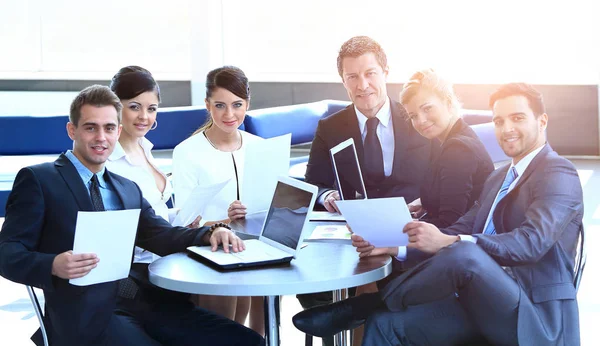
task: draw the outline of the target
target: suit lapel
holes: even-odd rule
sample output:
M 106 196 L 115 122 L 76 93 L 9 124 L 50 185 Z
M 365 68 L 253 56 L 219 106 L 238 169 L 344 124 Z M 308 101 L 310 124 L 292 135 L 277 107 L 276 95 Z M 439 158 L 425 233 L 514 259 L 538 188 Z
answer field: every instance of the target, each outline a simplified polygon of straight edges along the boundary
M 104 177 L 107 183 L 111 184 L 118 196 L 121 202 L 125 209 L 136 209 L 140 208 L 140 204 L 139 199 L 132 197 L 135 196 L 139 197 L 138 191 L 133 191 L 121 183 L 121 180 L 115 179 L 113 174 L 107 170 L 106 171 Z
M 408 139 L 402 136 L 409 133 L 408 126 L 410 126 L 405 117 L 405 111 L 402 105 L 394 101 L 390 100 L 391 116 L 394 134 L 394 154 L 392 170 L 392 176 L 396 176 L 396 174 L 401 168 L 403 156 L 406 150 L 406 144 L 408 143 Z
M 504 209 L 510 201 L 518 192 L 522 185 L 526 183 L 537 166 L 539 161 L 543 160 L 552 150 L 549 144 L 546 144 L 544 148 L 540 151 L 530 163 L 527 167 L 523 174 L 514 187 L 507 194 L 497 205 L 494 211 L 493 219 L 496 226 L 497 233 L 503 233 L 504 228 L 502 224 L 502 216 Z
M 344 134 L 349 134 L 351 138 L 353 138 L 358 157 L 361 167 L 364 167 L 364 148 L 361 134 L 356 112 L 352 103 L 346 110 L 345 120 L 342 126 L 345 128 L 341 129 L 339 133 Z M 341 143 L 346 137 L 339 142 Z
M 87 189 L 75 167 L 67 157 L 62 153 L 59 158 L 54 163 L 57 170 L 61 175 L 76 200 L 80 210 L 85 211 L 94 211 L 89 193 Z
M 477 233 L 482 233 L 488 216 L 491 210 L 494 201 L 501 187 L 505 177 L 511 164 L 505 166 L 497 169 L 495 177 L 495 181 L 490 183 L 491 187 L 488 192 L 486 196 L 481 200 L 481 207 L 474 224 L 474 230 Z
M 549 144 L 545 144 L 544 148 L 537 154 L 527 167 L 523 174 L 514 187 L 507 195 L 507 197 L 519 189 L 521 185 L 524 184 L 538 165 L 538 162 L 544 159 L 544 157 L 548 155 L 551 151 L 553 151 Z

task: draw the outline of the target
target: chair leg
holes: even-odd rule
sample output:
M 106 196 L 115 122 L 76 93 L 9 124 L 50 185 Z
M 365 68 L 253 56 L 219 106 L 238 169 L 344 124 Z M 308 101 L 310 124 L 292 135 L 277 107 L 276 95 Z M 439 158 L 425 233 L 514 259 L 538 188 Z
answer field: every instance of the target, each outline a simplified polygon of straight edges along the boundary
M 45 327 L 42 312 L 41 307 L 38 300 L 36 295 L 33 289 L 34 288 L 30 286 L 26 286 L 29 296 L 37 316 L 40 326 L 40 330 L 43 338 L 44 346 L 48 346 L 49 344 Z
M 313 336 L 309 334 L 305 334 L 305 346 L 313 346 Z

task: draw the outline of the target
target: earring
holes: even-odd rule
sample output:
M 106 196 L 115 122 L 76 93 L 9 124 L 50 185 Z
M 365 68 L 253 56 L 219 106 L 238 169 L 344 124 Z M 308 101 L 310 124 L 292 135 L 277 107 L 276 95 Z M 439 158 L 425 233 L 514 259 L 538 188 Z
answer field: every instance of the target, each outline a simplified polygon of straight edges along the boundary
M 156 129 L 158 125 L 158 121 L 156 119 L 155 122 L 154 121 L 152 128 L 151 126 L 150 130 L 154 130 Z

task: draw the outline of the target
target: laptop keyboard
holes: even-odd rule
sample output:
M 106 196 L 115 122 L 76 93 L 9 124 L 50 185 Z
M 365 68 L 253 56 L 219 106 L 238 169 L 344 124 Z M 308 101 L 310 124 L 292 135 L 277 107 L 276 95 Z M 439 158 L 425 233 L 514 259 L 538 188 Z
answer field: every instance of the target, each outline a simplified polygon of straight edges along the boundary
M 245 262 L 254 262 L 277 259 L 280 258 L 289 257 L 290 254 L 255 239 L 244 241 L 246 250 L 241 252 L 235 253 L 231 252 L 232 256 L 236 257 Z

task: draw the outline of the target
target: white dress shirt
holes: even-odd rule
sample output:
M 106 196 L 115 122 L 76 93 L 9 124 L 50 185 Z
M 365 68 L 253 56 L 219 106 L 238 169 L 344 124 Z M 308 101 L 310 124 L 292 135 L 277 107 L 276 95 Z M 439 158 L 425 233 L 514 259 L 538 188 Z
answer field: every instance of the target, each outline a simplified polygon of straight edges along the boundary
M 185 140 L 175 147 L 173 154 L 173 181 L 175 193 L 175 205 L 180 208 L 186 203 L 193 189 L 200 185 L 211 186 L 231 179 L 225 186 L 212 200 L 206 208 L 202 216 L 201 225 L 208 221 L 216 221 L 228 218 L 227 210 L 230 204 L 237 199 L 238 181 L 240 194 L 242 190 L 244 166 L 244 154 L 246 146 L 253 141 L 262 140 L 262 138 L 240 130 L 242 137 L 242 144 L 239 150 L 231 152 L 225 152 L 214 148 L 205 135 L 201 132 Z M 235 168 L 237 171 L 238 179 L 236 179 Z
M 385 103 L 375 116 L 379 119 L 379 123 L 377 127 L 377 135 L 382 148 L 384 168 L 384 172 L 385 176 L 390 176 L 392 172 L 394 155 L 395 140 L 394 135 L 393 122 L 391 114 L 390 98 L 386 98 Z M 363 143 L 364 144 L 367 132 L 366 122 L 369 119 L 364 115 L 354 106 L 358 121 Z
M 139 139 L 139 143 L 143 150 L 147 160 L 154 169 L 162 175 L 166 182 L 165 187 L 163 192 L 159 191 L 153 173 L 147 165 L 137 166 L 133 164 L 121 145 L 117 142 L 114 150 L 107 160 L 106 165 L 109 171 L 115 173 L 135 182 L 139 187 L 143 196 L 149 203 L 152 207 L 157 215 L 169 222 L 169 210 L 166 203 L 171 197 L 172 193 L 172 187 L 170 182 L 165 175 L 157 166 L 151 152 L 153 144 L 144 137 Z M 160 257 L 148 251 L 136 247 L 134 254 L 134 263 L 149 263 Z

